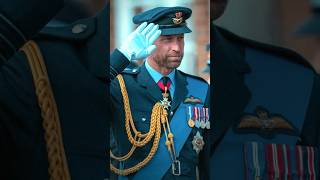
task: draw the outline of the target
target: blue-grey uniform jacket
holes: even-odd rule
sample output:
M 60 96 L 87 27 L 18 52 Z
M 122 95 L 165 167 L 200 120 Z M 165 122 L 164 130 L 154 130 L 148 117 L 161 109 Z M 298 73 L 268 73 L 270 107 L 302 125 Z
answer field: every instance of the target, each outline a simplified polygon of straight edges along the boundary
M 149 132 L 150 119 L 152 108 L 155 103 L 162 99 L 161 92 L 159 88 L 147 70 L 144 64 L 140 67 L 126 70 L 121 73 L 124 79 L 129 98 L 132 115 L 136 128 L 144 133 Z M 131 146 L 126 133 L 124 120 L 125 116 L 121 92 L 120 89 L 119 83 L 116 79 L 111 82 L 111 96 L 114 108 L 114 119 L 111 126 L 115 141 L 111 149 L 116 155 L 124 155 L 130 150 Z M 173 176 L 170 168 L 163 174 L 162 179 L 196 179 L 196 166 L 202 163 L 199 159 L 203 156 L 200 150 L 200 156 L 193 150 L 192 141 L 198 129 L 194 128 L 192 130 L 183 146 L 178 158 L 181 162 L 181 176 Z M 191 78 L 201 83 L 207 84 L 204 80 L 198 77 L 192 76 L 177 70 L 175 76 L 175 90 L 171 108 L 169 113 L 169 122 L 176 112 L 176 111 L 180 105 L 185 103 L 184 101 L 187 97 L 188 91 L 186 87 L 187 83 L 187 78 Z M 149 152 L 152 144 L 152 142 L 143 147 L 137 149 L 129 160 L 124 162 L 122 166 L 125 168 L 131 167 L 144 159 Z M 205 99 L 200 103 L 203 103 L 205 107 L 209 107 L 209 90 L 207 95 L 204 95 Z M 180 119 L 176 119 L 183 123 L 187 123 L 187 120 L 181 117 Z M 206 136 L 207 130 L 200 131 L 202 136 Z M 132 174 L 127 177 L 131 180 L 136 174 Z M 165 155 L 169 156 L 169 152 L 165 152 Z M 200 168 L 200 175 L 204 175 Z M 163 144 L 158 146 L 164 146 Z
M 210 142 L 210 150 L 206 149 L 207 156 L 211 157 L 205 169 L 210 173 L 210 179 L 297 179 L 304 178 L 315 179 L 319 178 L 319 154 L 318 147 L 320 143 L 319 135 L 320 119 L 320 94 L 319 77 L 308 62 L 293 51 L 256 42 L 239 37 L 221 28 L 212 25 L 211 29 L 213 36 L 212 48 L 213 52 L 212 89 L 212 102 L 211 114 L 214 118 L 212 129 L 209 136 Z

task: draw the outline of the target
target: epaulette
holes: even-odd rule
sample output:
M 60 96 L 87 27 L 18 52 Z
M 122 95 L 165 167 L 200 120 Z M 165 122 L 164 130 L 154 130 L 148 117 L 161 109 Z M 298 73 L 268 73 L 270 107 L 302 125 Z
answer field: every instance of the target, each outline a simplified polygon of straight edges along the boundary
M 290 62 L 298 64 L 308 68 L 313 69 L 312 65 L 304 58 L 300 55 L 294 51 L 289 49 L 277 46 L 259 42 L 249 39 L 241 37 L 223 28 L 219 27 L 217 27 L 217 28 L 224 38 L 231 41 L 259 50 L 281 57 L 286 60 L 290 61 Z
M 201 81 L 205 83 L 207 83 L 207 81 L 202 78 L 201 77 L 189 74 L 186 73 L 179 70 L 178 70 L 182 75 L 190 77 Z
M 140 72 L 140 68 L 138 67 L 134 67 L 136 68 L 126 68 L 120 73 L 123 74 L 132 74 L 130 75 L 138 74 Z
M 44 25 L 62 9 L 64 0 L 45 1 L 41 0 L 29 0 L 25 1 L 17 0 L 12 0 L 8 1 L 2 0 L 0 3 L 0 63 L 2 63 L 1 60 L 6 61 L 19 49 L 37 33 Z
M 97 20 L 95 17 L 90 17 L 92 18 L 82 19 L 70 24 L 59 26 L 52 26 L 50 23 L 40 31 L 40 33 L 34 38 L 39 38 L 41 39 L 46 38 L 50 38 L 66 40 L 75 41 L 80 41 L 88 39 L 90 36 L 94 34 L 96 30 Z

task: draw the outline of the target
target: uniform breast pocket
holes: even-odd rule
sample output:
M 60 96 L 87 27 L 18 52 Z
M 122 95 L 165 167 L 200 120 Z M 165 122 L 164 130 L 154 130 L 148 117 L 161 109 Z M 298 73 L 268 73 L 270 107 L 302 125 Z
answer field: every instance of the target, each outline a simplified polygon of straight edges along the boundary
M 148 132 L 150 128 L 150 124 L 151 114 L 150 112 L 144 111 L 143 111 L 136 110 L 132 112 L 133 116 L 134 122 L 136 129 L 142 133 L 146 133 Z

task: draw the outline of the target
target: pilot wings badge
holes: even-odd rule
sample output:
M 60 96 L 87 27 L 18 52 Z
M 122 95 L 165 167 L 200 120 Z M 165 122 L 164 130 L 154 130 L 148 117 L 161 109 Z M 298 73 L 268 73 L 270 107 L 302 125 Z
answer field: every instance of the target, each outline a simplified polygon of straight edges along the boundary
M 261 136 L 265 137 L 270 138 L 274 137 L 275 134 L 283 133 L 284 134 L 294 135 L 298 135 L 298 131 L 294 126 L 293 124 L 292 124 L 281 115 L 279 114 L 270 114 L 268 110 L 265 108 L 261 106 L 257 106 L 254 114 L 245 114 L 240 118 L 240 122 L 236 125 L 235 131 L 239 133 L 255 133 L 260 135 Z
M 184 103 L 193 104 L 203 104 L 203 103 L 200 98 L 195 97 L 193 96 L 189 96 L 191 97 L 187 97 L 184 99 Z

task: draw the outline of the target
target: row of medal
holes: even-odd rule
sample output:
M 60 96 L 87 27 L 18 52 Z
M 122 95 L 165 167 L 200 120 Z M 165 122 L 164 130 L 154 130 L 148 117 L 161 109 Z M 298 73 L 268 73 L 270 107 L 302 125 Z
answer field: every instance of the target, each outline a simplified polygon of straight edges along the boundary
M 193 128 L 195 127 L 199 129 L 210 129 L 209 110 L 209 108 L 199 107 L 191 106 L 187 106 L 188 122 L 189 127 Z M 193 151 L 194 149 L 198 155 L 201 150 L 202 150 L 205 143 L 203 138 L 198 129 L 197 132 L 193 138 L 192 143 L 193 147 Z
M 193 128 L 193 127 L 205 129 L 210 129 L 209 111 L 209 108 L 202 107 L 188 106 L 187 105 L 188 119 L 188 123 L 189 127 Z

